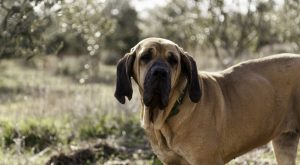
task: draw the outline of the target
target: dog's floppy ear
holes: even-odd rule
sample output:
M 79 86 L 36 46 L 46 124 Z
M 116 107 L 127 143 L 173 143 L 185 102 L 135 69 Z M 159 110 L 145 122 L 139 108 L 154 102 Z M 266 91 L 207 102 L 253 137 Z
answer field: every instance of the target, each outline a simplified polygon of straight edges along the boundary
M 120 103 L 124 104 L 125 102 L 125 95 L 129 101 L 132 97 L 133 89 L 132 90 L 131 78 L 133 70 L 133 65 L 135 58 L 135 50 L 133 50 L 129 53 L 125 54 L 125 56 L 121 59 L 119 61 L 117 65 L 117 70 L 116 87 L 114 96 L 115 96 Z
M 189 95 L 191 101 L 196 103 L 197 102 L 200 100 L 201 96 L 201 90 L 199 81 L 198 76 L 197 68 L 196 63 L 192 57 L 182 50 L 182 48 L 178 48 L 181 58 L 181 68 L 182 72 L 186 75 Z

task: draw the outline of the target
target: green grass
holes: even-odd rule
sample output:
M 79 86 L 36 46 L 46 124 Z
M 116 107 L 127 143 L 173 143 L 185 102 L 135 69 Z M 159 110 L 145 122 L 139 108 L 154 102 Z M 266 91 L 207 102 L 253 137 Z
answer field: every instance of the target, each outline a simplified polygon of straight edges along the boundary
M 79 62 L 70 64 L 70 60 L 74 62 L 75 58 L 66 58 L 61 61 L 53 57 L 49 57 L 46 59 L 41 59 L 27 64 L 23 61 L 1 61 L 0 64 L 0 131 L 2 151 L 0 151 L 0 164 L 4 164 L 18 160 L 18 164 L 43 164 L 52 155 L 56 153 L 63 152 L 67 153 L 73 151 L 69 146 L 77 146 L 74 148 L 81 148 L 90 145 L 96 144 L 97 139 L 109 139 L 120 144 L 134 145 L 129 143 L 130 140 L 136 142 L 133 144 L 148 145 L 141 130 L 137 116 L 131 109 L 137 109 L 133 103 L 128 106 L 121 106 L 115 101 L 113 96 L 114 88 L 115 67 L 111 66 L 107 66 L 99 65 L 97 75 L 83 67 L 87 62 L 83 59 L 78 59 Z M 138 140 L 131 140 L 136 136 Z M 86 79 L 84 83 L 79 80 Z M 65 69 L 70 69 L 66 74 Z
M 15 141 L 20 140 L 22 146 L 26 149 L 31 150 L 35 153 L 39 152 L 47 147 L 51 145 L 56 144 L 59 142 L 58 133 L 56 128 L 51 121 L 43 120 L 44 121 L 39 121 L 35 119 L 31 119 L 31 120 L 22 121 L 17 125 L 19 126 L 15 127 L 10 123 L 7 121 L 0 122 L 0 124 L 2 131 L 2 149 L 10 148 L 13 144 L 18 143 Z
M 114 91 L 115 66 L 96 65 L 92 64 L 94 61 L 84 58 L 67 57 L 63 59 L 59 59 L 51 56 L 27 62 L 21 61 L 13 61 L 5 60 L 0 62 L 0 135 L 1 139 L 0 158 L 0 164 L 33 165 L 45 164 L 49 160 L 51 156 L 63 153 L 67 155 L 71 155 L 80 149 L 91 148 L 95 151 L 95 161 L 91 164 L 102 164 L 108 161 L 113 161 L 117 164 L 121 162 L 130 162 L 130 164 L 161 164 L 154 158 L 139 122 L 139 99 L 135 91 L 133 100 L 125 105 L 121 105 L 115 100 L 113 95 Z M 270 145 L 268 145 L 236 159 L 228 163 L 231 165 L 250 164 L 274 164 L 275 162 Z M 86 67 L 93 65 L 95 68 Z

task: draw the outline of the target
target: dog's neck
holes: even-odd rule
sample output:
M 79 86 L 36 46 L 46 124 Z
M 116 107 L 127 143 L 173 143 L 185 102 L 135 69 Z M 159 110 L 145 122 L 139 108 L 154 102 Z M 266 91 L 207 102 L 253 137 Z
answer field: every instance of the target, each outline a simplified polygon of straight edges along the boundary
M 169 99 L 169 103 L 166 108 L 162 110 L 158 108 L 151 109 L 143 104 L 143 108 L 141 114 L 141 121 L 142 127 L 145 129 L 147 129 L 152 125 L 155 129 L 160 130 L 170 115 L 173 109 L 175 104 L 176 104 L 178 99 L 182 94 L 186 88 L 187 82 L 187 81 L 184 77 L 182 78 L 181 78 L 171 91 Z M 153 113 L 151 116 L 150 113 Z

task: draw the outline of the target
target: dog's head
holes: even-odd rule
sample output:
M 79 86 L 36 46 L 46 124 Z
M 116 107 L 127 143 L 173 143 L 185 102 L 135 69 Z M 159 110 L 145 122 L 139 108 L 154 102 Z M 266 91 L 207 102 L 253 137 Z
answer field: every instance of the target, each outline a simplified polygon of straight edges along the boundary
M 192 57 L 185 52 L 173 42 L 162 38 L 147 38 L 138 43 L 137 45 L 118 62 L 117 69 L 117 78 L 115 96 L 120 103 L 125 103 L 125 96 L 130 100 L 133 92 L 130 78 L 133 77 L 142 91 L 144 104 L 148 107 L 153 108 L 157 107 L 162 109 L 168 105 L 171 90 L 176 86 L 180 76 L 184 75 L 187 80 L 187 86 L 190 99 L 194 102 L 198 102 L 201 96 L 201 92 L 198 77 L 196 64 Z

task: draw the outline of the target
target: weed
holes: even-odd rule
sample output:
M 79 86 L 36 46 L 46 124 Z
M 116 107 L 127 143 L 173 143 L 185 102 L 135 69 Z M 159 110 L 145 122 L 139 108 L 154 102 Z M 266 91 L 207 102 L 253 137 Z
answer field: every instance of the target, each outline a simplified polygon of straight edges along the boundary
M 1 123 L 0 121 L 0 125 L 1 135 L 0 133 L 1 139 L 1 147 L 4 149 L 8 147 L 14 143 L 14 138 L 17 137 L 17 133 L 11 124 L 7 122 L 3 121 Z
M 29 149 L 36 153 L 42 150 L 51 145 L 56 144 L 59 140 L 59 139 L 56 128 L 52 124 L 47 122 L 46 120 L 40 121 L 32 119 L 29 120 L 20 122 L 14 127 L 11 123 L 5 122 L 2 121 L 0 125 L 1 130 L 2 134 L 2 142 L 1 144 L 2 148 L 8 148 L 15 143 L 17 143 L 17 140 L 21 140 L 21 146 L 25 148 L 25 149 Z
M 21 123 L 20 127 L 19 128 L 19 133 L 22 138 L 24 143 L 24 147 L 27 149 L 31 149 L 34 153 L 36 153 L 42 150 L 51 145 L 56 144 L 59 140 L 58 134 L 56 128 L 53 124 L 53 123 L 48 122 L 45 120 L 41 121 L 35 120 L 28 120 L 28 121 Z

